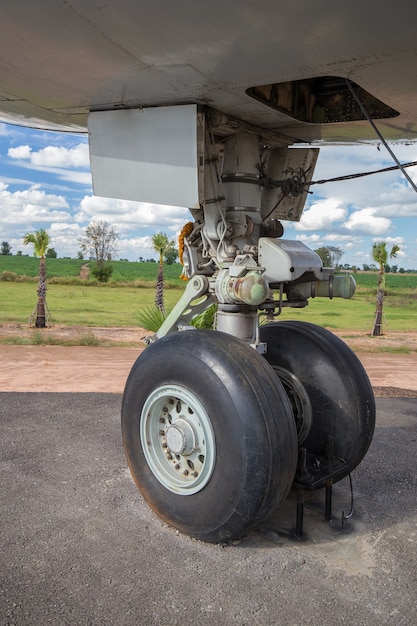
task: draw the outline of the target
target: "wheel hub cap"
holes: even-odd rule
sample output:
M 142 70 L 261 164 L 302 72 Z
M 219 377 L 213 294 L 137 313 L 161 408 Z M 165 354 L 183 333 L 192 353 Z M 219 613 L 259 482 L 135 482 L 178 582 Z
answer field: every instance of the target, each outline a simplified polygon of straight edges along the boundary
M 180 417 L 167 428 L 166 433 L 166 441 L 169 449 L 176 455 L 189 455 L 194 450 L 196 445 L 194 432 L 190 424 L 184 419 Z

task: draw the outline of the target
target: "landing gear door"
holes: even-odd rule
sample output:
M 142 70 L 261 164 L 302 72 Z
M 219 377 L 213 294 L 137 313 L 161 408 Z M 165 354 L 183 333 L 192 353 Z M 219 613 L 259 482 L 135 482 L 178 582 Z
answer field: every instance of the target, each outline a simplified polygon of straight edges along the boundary
M 95 195 L 158 204 L 195 208 L 200 207 L 199 188 L 199 178 L 202 174 L 203 155 L 204 117 L 198 113 L 196 105 L 177 106 L 111 111 L 99 111 L 90 113 L 88 123 L 91 168 Z

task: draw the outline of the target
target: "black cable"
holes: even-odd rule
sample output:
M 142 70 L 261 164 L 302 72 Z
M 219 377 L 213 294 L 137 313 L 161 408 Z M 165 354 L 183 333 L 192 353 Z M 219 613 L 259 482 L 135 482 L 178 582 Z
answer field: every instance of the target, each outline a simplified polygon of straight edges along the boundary
M 417 161 L 413 161 L 408 163 L 389 167 L 381 169 L 368 172 L 365 172 L 336 177 L 335 178 L 318 180 L 319 181 L 310 181 L 309 185 L 319 184 L 323 184 L 329 182 L 335 182 L 357 178 L 371 175 L 381 173 L 392 171 L 417 165 Z
M 368 121 L 379 138 L 397 165 L 411 185 L 417 193 L 417 187 L 403 167 L 393 152 L 388 145 L 386 141 L 374 123 L 358 96 L 354 88 L 352 83 L 349 79 L 345 79 L 347 85 L 351 93 L 361 110 L 363 114 Z

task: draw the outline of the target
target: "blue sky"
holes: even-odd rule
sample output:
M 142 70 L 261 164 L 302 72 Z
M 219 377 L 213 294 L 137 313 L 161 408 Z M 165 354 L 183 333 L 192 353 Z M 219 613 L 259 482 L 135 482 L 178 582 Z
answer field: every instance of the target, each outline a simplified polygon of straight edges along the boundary
M 116 226 L 119 233 L 118 258 L 132 259 L 156 257 L 151 245 L 151 236 L 158 231 L 164 231 L 174 239 L 191 216 L 187 209 L 101 198 L 93 196 L 90 172 L 87 137 L 82 135 L 45 132 L 0 123 L 0 241 L 8 241 L 14 252 L 33 253 L 22 245 L 23 234 L 45 227 L 59 257 L 68 256 L 75 257 L 79 249 L 78 241 L 91 221 L 104 220 Z M 312 186 L 300 223 L 284 222 L 285 238 L 300 240 L 313 249 L 326 245 L 340 247 L 344 252 L 341 262 L 362 267 L 363 263 L 371 263 L 372 242 L 384 240 L 388 245 L 399 244 L 400 252 L 394 263 L 406 269 L 417 269 L 417 194 L 400 172 L 396 171 L 352 180 Z M 331 146 L 321 148 L 313 180 L 317 180 L 388 167 L 395 165 L 383 146 L 369 145 Z M 400 162 L 417 161 L 417 143 L 410 145 L 391 145 Z M 417 184 L 417 167 L 407 169 L 409 174 Z

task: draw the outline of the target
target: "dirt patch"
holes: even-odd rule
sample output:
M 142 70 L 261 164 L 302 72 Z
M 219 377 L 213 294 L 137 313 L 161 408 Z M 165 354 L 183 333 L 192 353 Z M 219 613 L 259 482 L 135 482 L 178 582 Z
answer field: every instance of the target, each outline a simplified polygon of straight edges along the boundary
M 128 328 L 74 327 L 53 326 L 39 331 L 26 325 L 0 325 L 0 337 L 2 358 L 0 362 L 0 391 L 102 391 L 122 394 L 129 371 L 136 359 L 146 346 L 145 338 L 152 333 L 137 327 Z M 417 398 L 417 333 L 390 333 L 374 339 L 360 332 L 333 331 L 350 346 L 364 365 L 377 396 Z M 17 340 L 23 345 L 11 344 Z
M 87 264 L 85 264 L 81 266 L 79 274 L 79 278 L 83 280 L 87 280 L 89 276 L 90 270 L 89 265 Z
M 379 337 L 372 337 L 368 334 L 361 331 L 353 331 L 331 330 L 355 351 L 374 353 L 388 352 L 417 353 L 417 332 L 394 332 L 390 331 Z
M 0 343 L 14 343 L 17 341 L 23 344 L 29 344 L 72 345 L 76 344 L 81 345 L 95 345 L 104 347 L 119 346 L 117 347 L 137 346 L 143 348 L 145 347 L 144 339 L 152 333 L 138 327 L 111 328 L 103 327 L 77 326 L 69 326 L 53 325 L 44 329 L 37 329 L 32 326 L 15 324 L 4 324 L 0 326 Z

